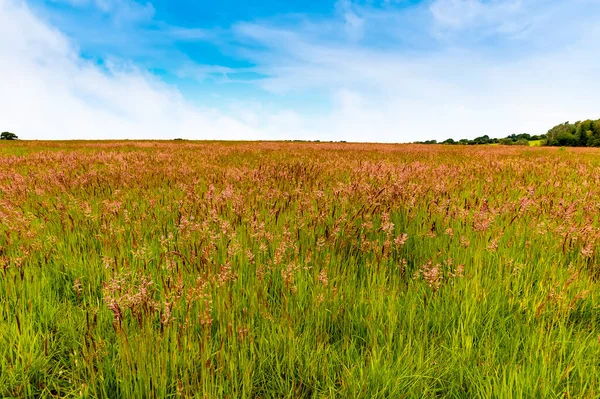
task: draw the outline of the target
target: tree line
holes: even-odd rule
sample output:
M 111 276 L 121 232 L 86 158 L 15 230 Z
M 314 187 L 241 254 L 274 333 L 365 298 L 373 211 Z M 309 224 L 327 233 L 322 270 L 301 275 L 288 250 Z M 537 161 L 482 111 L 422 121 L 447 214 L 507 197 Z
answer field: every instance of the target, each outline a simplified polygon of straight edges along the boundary
M 520 134 L 512 134 L 503 138 L 490 138 L 487 134 L 473 139 L 465 139 L 455 140 L 450 138 L 440 142 L 436 140 L 430 140 L 418 142 L 414 142 L 417 144 L 436 144 L 459 145 L 478 145 L 491 144 L 514 145 L 529 145 L 529 141 L 546 140 L 546 135 L 532 135 L 525 133 Z
M 566 146 L 589 147 L 600 147 L 600 120 L 589 120 L 579 121 L 572 124 L 568 122 L 558 125 L 549 130 L 547 134 L 546 144 L 553 146 Z
M 558 125 L 550 129 L 546 134 L 532 135 L 526 133 L 518 134 L 512 134 L 503 138 L 490 138 L 487 134 L 473 139 L 465 139 L 455 140 L 450 138 L 441 142 L 434 140 L 415 142 L 417 144 L 432 144 L 465 145 L 500 144 L 505 145 L 529 145 L 531 141 L 541 141 L 540 145 L 553 146 L 596 147 L 600 147 L 600 119 L 596 120 L 589 120 L 579 121 L 574 123 L 566 122 Z

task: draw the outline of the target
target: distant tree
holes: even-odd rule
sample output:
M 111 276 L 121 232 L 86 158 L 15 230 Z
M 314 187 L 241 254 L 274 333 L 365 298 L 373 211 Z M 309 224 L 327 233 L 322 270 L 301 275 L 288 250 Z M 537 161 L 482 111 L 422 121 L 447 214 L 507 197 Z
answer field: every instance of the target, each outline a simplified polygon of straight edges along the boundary
M 473 140 L 473 144 L 489 144 L 491 140 L 490 139 L 488 135 L 483 135 L 485 136 L 478 137 Z
M 437 140 L 428 140 L 424 141 L 416 141 L 412 143 L 414 144 L 426 144 L 424 145 L 438 144 Z
M 592 135 L 592 126 L 593 122 L 590 120 L 584 120 L 586 121 L 576 123 L 575 130 L 575 136 L 576 144 L 574 145 L 581 146 L 588 146 L 588 141 Z
M 576 125 L 565 122 L 564 124 L 558 125 L 549 130 L 547 134 L 547 144 L 551 146 L 572 146 L 577 145 L 576 130 Z
M 451 138 L 449 138 L 445 140 L 441 143 L 443 144 L 447 144 L 452 145 L 456 144 L 455 140 Z
M 19 137 L 15 134 L 10 132 L 2 132 L 0 135 L 0 140 L 17 140 L 18 138 Z
M 596 147 L 600 146 L 600 120 L 595 120 L 597 121 L 592 121 L 590 125 L 590 131 L 587 133 L 592 133 L 588 135 L 587 145 L 590 146 Z

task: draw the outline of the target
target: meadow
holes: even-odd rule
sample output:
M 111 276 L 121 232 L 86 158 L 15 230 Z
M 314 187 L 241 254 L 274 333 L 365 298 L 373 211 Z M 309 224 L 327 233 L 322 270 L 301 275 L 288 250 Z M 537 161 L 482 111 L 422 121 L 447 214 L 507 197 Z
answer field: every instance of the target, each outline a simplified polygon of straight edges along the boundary
M 334 143 L 109 142 L 1 142 L 0 146 L 0 397 L 165 398 L 600 398 L 600 272 L 597 248 L 600 238 L 600 150 L 582 148 L 564 149 L 542 147 L 385 145 Z

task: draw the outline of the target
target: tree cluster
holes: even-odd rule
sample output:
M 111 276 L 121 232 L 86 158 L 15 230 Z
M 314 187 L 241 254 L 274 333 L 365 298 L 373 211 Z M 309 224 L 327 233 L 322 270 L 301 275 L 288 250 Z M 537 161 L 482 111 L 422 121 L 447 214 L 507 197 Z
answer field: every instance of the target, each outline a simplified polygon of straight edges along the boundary
M 439 143 L 435 140 L 431 140 L 415 143 L 423 144 L 473 145 L 490 144 L 515 145 L 529 145 L 529 141 L 544 140 L 543 145 L 552 146 L 598 147 L 600 147 L 600 119 L 596 120 L 589 120 L 579 121 L 574 123 L 566 122 L 558 125 L 550 129 L 547 134 L 539 135 L 531 135 L 526 133 L 520 134 L 512 134 L 504 138 L 490 138 L 487 134 L 473 139 L 462 139 L 457 141 L 451 138 Z
M 579 121 L 572 124 L 568 122 L 558 125 L 549 130 L 547 134 L 547 145 L 554 146 L 567 146 L 590 147 L 600 147 L 600 120 L 589 120 Z
M 0 140 L 17 140 L 18 138 L 19 137 L 15 134 L 10 132 L 4 132 L 0 133 Z

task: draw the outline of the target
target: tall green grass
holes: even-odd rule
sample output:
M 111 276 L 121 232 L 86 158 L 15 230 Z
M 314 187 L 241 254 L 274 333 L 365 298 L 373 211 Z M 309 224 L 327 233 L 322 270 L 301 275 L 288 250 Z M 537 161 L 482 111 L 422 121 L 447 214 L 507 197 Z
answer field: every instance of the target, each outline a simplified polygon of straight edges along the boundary
M 171 397 L 228 398 L 463 398 L 600 397 L 600 344 L 597 255 L 600 154 L 593 150 L 562 151 L 544 148 L 464 147 L 331 144 L 106 142 L 3 143 L 0 166 L 0 397 L 166 398 Z

